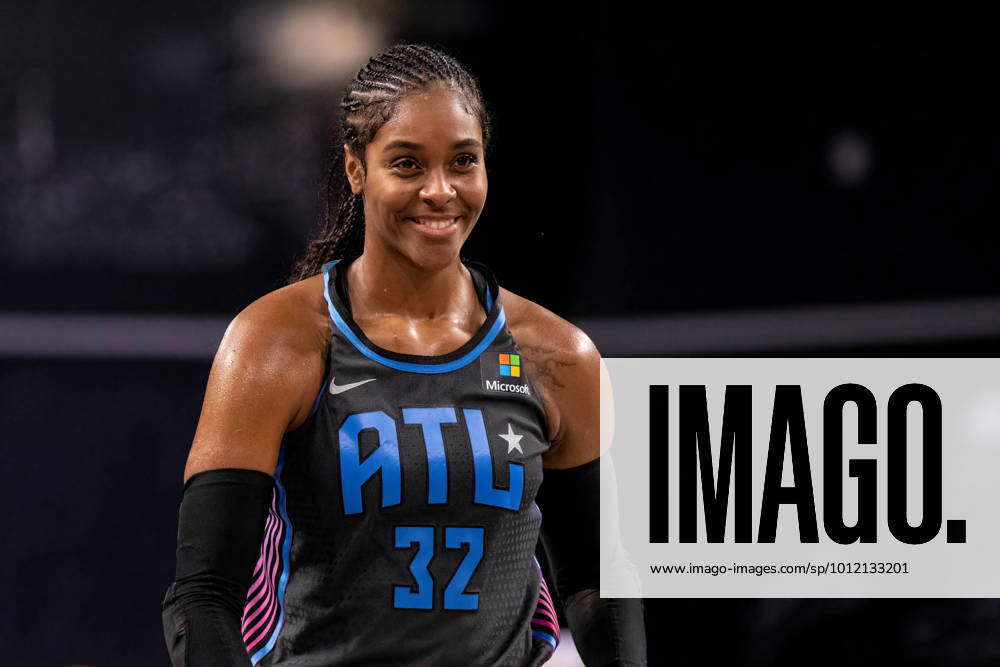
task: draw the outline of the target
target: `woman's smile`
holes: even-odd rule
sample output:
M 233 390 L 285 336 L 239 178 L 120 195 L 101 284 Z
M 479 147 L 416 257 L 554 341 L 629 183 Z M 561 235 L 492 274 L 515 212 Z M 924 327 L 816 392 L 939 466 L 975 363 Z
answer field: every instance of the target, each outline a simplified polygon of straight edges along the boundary
M 485 143 L 479 118 L 469 111 L 467 98 L 441 82 L 404 95 L 394 107 L 393 115 L 377 131 L 365 150 L 365 160 L 360 160 L 345 143 L 345 172 L 353 193 L 362 197 L 365 225 L 363 252 L 369 255 L 386 254 L 406 257 L 411 265 L 430 270 L 458 267 L 461 248 L 477 222 L 486 201 L 488 182 L 485 164 Z
M 462 216 L 453 217 L 427 216 L 421 216 L 419 217 L 408 217 L 404 220 L 420 233 L 432 238 L 444 238 L 456 233 L 460 230 L 460 224 L 463 220 Z

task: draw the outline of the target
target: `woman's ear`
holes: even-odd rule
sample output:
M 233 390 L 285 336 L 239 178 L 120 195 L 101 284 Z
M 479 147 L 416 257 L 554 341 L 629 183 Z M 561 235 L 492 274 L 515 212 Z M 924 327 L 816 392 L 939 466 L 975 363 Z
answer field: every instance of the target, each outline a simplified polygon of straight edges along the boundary
M 344 143 L 344 149 L 345 161 L 344 168 L 353 194 L 361 194 L 363 190 L 364 176 L 364 167 L 361 162 L 351 151 L 348 144 Z

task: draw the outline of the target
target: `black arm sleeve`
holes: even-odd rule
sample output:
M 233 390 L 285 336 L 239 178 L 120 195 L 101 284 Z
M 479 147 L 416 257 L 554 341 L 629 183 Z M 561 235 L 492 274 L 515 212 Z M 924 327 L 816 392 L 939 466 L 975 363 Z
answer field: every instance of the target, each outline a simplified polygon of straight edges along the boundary
M 555 579 L 555 587 L 564 605 L 578 653 L 588 667 L 618 665 L 632 667 L 646 665 L 646 650 L 642 600 L 638 598 L 599 598 L 600 560 L 600 462 L 600 458 L 570 469 L 546 469 L 536 500 L 542 512 L 541 538 Z
M 243 640 L 240 625 L 247 592 L 264 533 L 265 522 L 273 491 L 273 477 L 261 471 L 238 469 L 215 469 L 194 474 L 186 483 L 179 512 L 176 577 L 166 594 L 162 607 L 162 617 L 165 637 L 172 664 L 176 667 L 250 666 L 250 662 Z

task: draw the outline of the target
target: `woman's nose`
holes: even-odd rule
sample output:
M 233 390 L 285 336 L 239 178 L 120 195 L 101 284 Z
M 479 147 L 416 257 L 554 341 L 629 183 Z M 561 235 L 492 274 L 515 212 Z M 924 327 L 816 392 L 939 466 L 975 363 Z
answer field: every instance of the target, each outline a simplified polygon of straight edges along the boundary
M 427 203 L 435 207 L 440 207 L 450 202 L 455 197 L 456 192 L 449 180 L 447 173 L 444 170 L 438 169 L 429 171 L 427 178 L 423 184 L 420 193 L 421 198 Z

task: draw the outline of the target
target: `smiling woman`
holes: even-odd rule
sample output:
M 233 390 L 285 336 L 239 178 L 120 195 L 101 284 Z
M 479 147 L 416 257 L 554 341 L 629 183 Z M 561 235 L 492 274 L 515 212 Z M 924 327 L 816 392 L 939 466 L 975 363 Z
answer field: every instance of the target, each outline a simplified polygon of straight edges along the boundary
M 364 195 L 365 233 L 378 235 L 366 248 L 367 252 L 380 246 L 412 265 L 430 271 L 443 269 L 455 264 L 455 259 L 482 212 L 487 195 L 487 181 L 482 133 L 478 119 L 466 110 L 460 97 L 444 84 L 436 82 L 423 91 L 412 93 L 399 103 L 392 117 L 380 130 L 361 159 L 345 144 L 347 175 L 353 195 Z
M 426 46 L 399 45 L 371 59 L 345 91 L 339 148 L 327 184 L 326 218 L 287 285 L 253 302 L 232 321 L 216 356 L 187 466 L 179 520 L 177 576 L 162 605 L 166 639 L 174 665 L 303 664 L 539 665 L 551 657 L 561 635 L 551 595 L 534 553 L 541 537 L 581 655 L 588 664 L 645 665 L 641 601 L 598 597 L 598 353 L 584 333 L 556 315 L 501 288 L 488 268 L 459 256 L 486 203 L 490 123 L 476 80 L 450 57 Z

